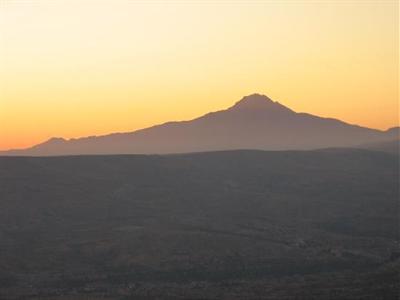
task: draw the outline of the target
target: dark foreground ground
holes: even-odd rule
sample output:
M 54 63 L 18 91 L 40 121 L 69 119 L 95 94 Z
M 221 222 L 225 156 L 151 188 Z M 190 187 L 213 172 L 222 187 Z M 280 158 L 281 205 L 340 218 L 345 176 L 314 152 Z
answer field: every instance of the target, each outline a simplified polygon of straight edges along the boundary
M 37 158 L 0 158 L 0 299 L 55 299 L 59 300 L 108 299 L 369 299 L 398 299 L 400 262 L 399 239 L 399 189 L 398 156 L 377 152 L 357 150 L 324 150 L 303 152 L 281 152 L 237 151 L 169 156 L 96 156 Z

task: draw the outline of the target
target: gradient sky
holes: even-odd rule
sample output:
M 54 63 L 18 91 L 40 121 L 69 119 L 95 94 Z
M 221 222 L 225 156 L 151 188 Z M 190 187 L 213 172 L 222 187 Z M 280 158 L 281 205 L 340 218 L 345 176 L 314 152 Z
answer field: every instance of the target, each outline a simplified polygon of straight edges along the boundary
M 190 119 L 208 112 L 226 108 L 248 93 L 262 93 L 295 110 L 335 118 L 373 128 L 385 129 L 399 124 L 398 89 L 399 8 L 397 1 L 379 0 L 327 1 L 206 1 L 50 0 L 0 0 L 0 149 L 24 147 L 38 143 L 54 136 L 67 138 L 130 131 L 166 121 Z

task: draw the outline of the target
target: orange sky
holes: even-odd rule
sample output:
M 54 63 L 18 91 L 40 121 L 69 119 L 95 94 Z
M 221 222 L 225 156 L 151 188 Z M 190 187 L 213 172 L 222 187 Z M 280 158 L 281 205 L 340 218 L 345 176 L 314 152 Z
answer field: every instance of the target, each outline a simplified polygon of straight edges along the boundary
M 228 107 L 245 95 L 257 92 L 265 94 L 297 111 L 304 111 L 318 115 L 338 118 L 348 122 L 383 129 L 399 124 L 398 87 L 399 8 L 397 1 L 381 0 L 327 1 L 209 1 L 59 0 L 0 0 L 0 149 L 26 147 L 43 141 L 53 136 L 69 138 L 133 130 L 172 120 L 190 119 L 208 112 Z

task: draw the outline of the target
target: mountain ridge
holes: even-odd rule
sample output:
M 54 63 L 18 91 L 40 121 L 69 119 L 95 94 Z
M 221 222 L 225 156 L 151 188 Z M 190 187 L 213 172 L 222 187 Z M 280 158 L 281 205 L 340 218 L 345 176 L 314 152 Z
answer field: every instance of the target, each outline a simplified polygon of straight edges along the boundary
M 59 138 L 52 138 L 42 143 L 26 149 L 3 151 L 0 155 L 24 155 L 41 156 L 85 154 L 161 154 L 242 149 L 277 150 L 301 150 L 334 147 L 353 147 L 358 145 L 379 142 L 394 139 L 399 131 L 397 126 L 384 131 L 373 129 L 351 124 L 332 118 L 325 118 L 302 112 L 298 113 L 264 95 L 255 93 L 244 97 L 232 106 L 226 109 L 208 113 L 193 120 L 169 122 L 129 132 L 69 139 Z

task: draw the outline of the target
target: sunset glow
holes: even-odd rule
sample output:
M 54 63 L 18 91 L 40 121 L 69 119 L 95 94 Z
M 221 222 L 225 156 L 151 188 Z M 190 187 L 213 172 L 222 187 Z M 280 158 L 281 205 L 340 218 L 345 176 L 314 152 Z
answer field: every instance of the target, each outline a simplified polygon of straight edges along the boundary
M 351 123 L 374 128 L 385 129 L 399 125 L 398 88 L 398 38 L 399 14 L 398 1 L 211 1 L 182 1 L 74 0 L 0 0 L 0 149 L 28 147 L 52 137 L 68 138 L 131 131 L 167 121 L 191 119 L 208 112 L 227 108 L 244 96 L 253 93 L 261 93 L 295 110 L 338 119 Z

